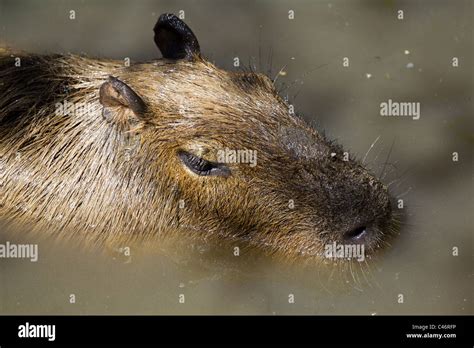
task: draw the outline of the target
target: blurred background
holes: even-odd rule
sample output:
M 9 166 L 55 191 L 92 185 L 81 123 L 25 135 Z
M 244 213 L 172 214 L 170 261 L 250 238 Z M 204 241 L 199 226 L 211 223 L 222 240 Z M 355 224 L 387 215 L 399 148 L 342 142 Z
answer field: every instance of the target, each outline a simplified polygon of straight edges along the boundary
M 208 246 L 197 245 L 178 251 L 173 256 L 132 250 L 132 260 L 40 242 L 40 260 L 36 264 L 25 260 L 0 260 L 0 313 L 179 314 L 472 314 L 473 274 L 473 183 L 473 50 L 472 1 L 389 1 L 303 1 L 219 1 L 215 0 L 185 1 L 85 1 L 14 1 L 0 0 L 0 43 L 35 53 L 72 53 L 119 59 L 130 58 L 133 62 L 161 58 L 154 44 L 152 29 L 159 15 L 164 12 L 181 13 L 198 38 L 204 55 L 222 69 L 235 70 L 234 58 L 239 57 L 241 66 L 263 72 L 274 78 L 281 95 L 294 104 L 297 113 L 362 159 L 375 141 L 366 161 L 375 173 L 380 173 L 387 159 L 391 164 L 384 183 L 396 182 L 391 187 L 396 196 L 404 199 L 407 224 L 391 249 L 362 273 L 322 274 L 319 270 L 279 265 L 267 260 L 228 260 Z M 380 117 L 380 103 L 388 100 L 421 103 L 421 116 L 418 121 L 407 117 Z M 0 241 L 22 242 L 19 235 L 7 236 L 0 231 Z M 459 162 L 452 162 L 452 152 L 459 153 Z M 288 294 L 295 295 L 295 304 L 288 303 Z M 178 303 L 180 293 L 185 295 L 185 304 Z M 343 57 L 349 58 L 349 67 L 343 67 Z M 458 58 L 459 67 L 452 66 L 453 56 Z M 76 303 L 70 304 L 70 294 L 76 295 Z M 453 256 L 453 247 L 459 248 L 459 256 Z M 403 294 L 404 302 L 398 304 L 398 294 Z M 294 19 L 289 19 L 289 11 L 293 11 Z

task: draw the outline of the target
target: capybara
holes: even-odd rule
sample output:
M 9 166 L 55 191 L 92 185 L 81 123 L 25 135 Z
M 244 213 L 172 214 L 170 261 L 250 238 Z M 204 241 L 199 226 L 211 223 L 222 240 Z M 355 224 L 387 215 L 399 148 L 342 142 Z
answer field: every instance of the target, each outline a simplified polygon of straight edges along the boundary
M 162 14 L 154 28 L 154 40 L 164 58 L 128 66 L 122 61 L 90 58 L 76 55 L 36 55 L 2 48 L 0 66 L 0 218 L 18 225 L 29 224 L 36 231 L 63 239 L 75 238 L 98 245 L 112 241 L 143 241 L 182 236 L 208 240 L 238 242 L 268 254 L 321 259 L 325 246 L 332 243 L 362 245 L 369 253 L 381 248 L 393 232 L 396 225 L 387 188 L 358 161 L 292 112 L 287 102 L 278 96 L 272 80 L 262 74 L 248 71 L 236 72 L 221 70 L 203 58 L 198 41 L 186 24 L 174 15 Z

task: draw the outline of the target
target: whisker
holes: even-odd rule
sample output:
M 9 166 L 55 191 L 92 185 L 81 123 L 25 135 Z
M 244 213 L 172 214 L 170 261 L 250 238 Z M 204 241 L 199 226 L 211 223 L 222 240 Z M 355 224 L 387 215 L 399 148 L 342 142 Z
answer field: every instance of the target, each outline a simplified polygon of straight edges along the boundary
M 289 64 L 285 64 L 278 72 L 272 80 L 274 85 L 277 82 L 278 78 L 287 66 Z
M 326 63 L 319 65 L 314 68 L 309 70 L 301 75 L 300 77 L 296 79 L 290 84 L 285 87 L 284 90 L 288 90 L 294 86 L 297 83 L 302 80 L 309 74 L 317 70 L 330 64 L 331 63 Z
M 360 268 L 361 272 L 363 277 L 364 277 L 365 281 L 365 285 L 366 284 L 370 286 L 370 282 L 368 278 L 367 277 L 366 272 L 364 270 L 364 266 L 366 265 L 362 264 L 361 263 Z M 366 260 L 364 258 L 364 263 L 367 264 Z
M 397 198 L 400 198 L 404 196 L 410 192 L 412 188 L 413 187 L 409 187 L 406 191 L 401 194 L 397 195 Z
M 383 144 L 382 147 L 381 147 L 373 161 L 370 163 L 376 163 L 378 159 L 378 158 L 382 152 L 384 148 Z
M 381 178 L 383 178 L 383 175 L 385 171 L 387 164 L 392 152 L 395 142 L 396 138 L 393 139 L 393 140 L 390 148 L 386 159 L 381 173 L 379 176 Z
M 270 76 L 272 72 L 273 68 L 273 47 L 270 47 L 269 52 L 267 63 L 268 65 L 268 75 Z
M 367 157 L 372 148 L 373 148 L 380 138 L 381 136 L 380 134 L 370 146 L 364 157 L 362 161 L 362 164 L 364 164 Z

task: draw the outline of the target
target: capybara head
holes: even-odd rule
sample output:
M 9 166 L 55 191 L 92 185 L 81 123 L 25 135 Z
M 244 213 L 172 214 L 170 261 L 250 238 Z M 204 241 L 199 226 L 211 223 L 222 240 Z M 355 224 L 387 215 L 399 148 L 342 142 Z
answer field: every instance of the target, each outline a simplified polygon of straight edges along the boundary
M 366 251 L 374 251 L 383 245 L 392 230 L 393 220 L 389 192 L 380 181 L 340 147 L 304 122 L 277 93 L 272 81 L 264 75 L 252 72 L 233 72 L 221 70 L 202 58 L 198 41 L 190 29 L 177 16 L 165 14 L 160 17 L 154 29 L 156 43 L 164 59 L 124 67 L 123 62 L 74 56 L 23 56 L 21 67 L 15 67 L 10 56 L 0 59 L 0 145 L 1 216 L 32 221 L 38 225 L 45 221 L 47 231 L 63 236 L 70 230 L 86 239 L 97 241 L 116 240 L 120 235 L 140 239 L 171 235 L 181 238 L 186 236 L 242 243 L 269 253 L 292 257 L 323 257 L 326 246 L 334 243 L 364 246 Z M 57 109 L 66 101 L 91 105 L 88 113 L 75 113 L 64 118 Z
M 135 65 L 123 73 L 120 78 L 111 77 L 100 88 L 100 98 L 105 119 L 139 135 L 142 139 L 141 151 L 145 151 L 156 174 L 154 179 L 161 189 L 160 195 L 167 197 L 168 203 L 178 208 L 172 212 L 180 225 L 203 234 L 247 241 L 250 245 L 260 246 L 271 253 L 280 252 L 286 255 L 321 255 L 326 244 L 334 243 L 364 244 L 369 251 L 379 248 L 389 233 L 392 216 L 390 198 L 385 186 L 339 146 L 329 140 L 292 113 L 287 103 L 279 97 L 271 80 L 264 75 L 251 72 L 232 72 L 219 69 L 201 57 L 198 41 L 187 25 L 173 15 L 162 15 L 155 27 L 155 40 L 165 59 L 153 63 Z

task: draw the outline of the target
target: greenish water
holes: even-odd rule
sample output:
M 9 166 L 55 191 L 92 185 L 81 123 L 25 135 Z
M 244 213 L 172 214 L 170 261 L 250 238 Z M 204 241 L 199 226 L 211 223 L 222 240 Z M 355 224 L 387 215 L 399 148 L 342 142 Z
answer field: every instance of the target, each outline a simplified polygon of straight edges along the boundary
M 399 239 L 363 274 L 337 273 L 330 276 L 318 268 L 282 265 L 264 258 L 236 257 L 204 245 L 172 251 L 143 251 L 133 248 L 131 260 L 43 241 L 39 243 L 40 257 L 36 264 L 25 260 L 0 260 L 0 313 L 63 313 L 182 314 L 187 313 L 368 314 L 472 314 L 473 273 L 472 250 L 473 187 L 472 182 L 473 147 L 472 2 L 468 1 L 271 1 L 141 1 L 133 4 L 123 1 L 0 1 L 0 41 L 34 52 L 72 52 L 119 59 L 129 57 L 134 61 L 158 58 L 160 54 L 153 43 L 151 29 L 160 13 L 184 10 L 187 22 L 198 36 L 203 53 L 222 68 L 233 69 L 234 57 L 274 76 L 282 69 L 277 85 L 296 107 L 296 111 L 362 158 L 375 140 L 380 138 L 366 159 L 378 174 L 394 142 L 389 161 L 395 164 L 385 179 L 387 183 L 400 177 L 402 181 L 392 192 L 404 199 L 407 222 Z M 421 102 L 421 119 L 380 117 L 380 103 L 389 100 Z M 0 241 L 34 242 L 19 235 L 1 233 Z M 70 9 L 76 10 L 76 21 L 68 19 Z M 396 19 L 398 9 L 404 9 L 404 20 Z M 288 20 L 288 10 L 295 10 L 295 20 Z M 459 67 L 452 67 L 452 57 L 459 57 Z M 459 152 L 459 162 L 452 162 L 452 152 Z M 342 65 L 343 57 L 349 57 L 349 68 Z M 453 256 L 453 247 L 459 248 L 459 256 Z M 70 303 L 70 294 L 75 294 L 76 303 Z M 295 303 L 288 303 L 289 295 L 294 295 Z M 397 303 L 400 293 L 404 298 L 404 303 Z M 185 303 L 179 303 L 180 295 L 184 295 Z

